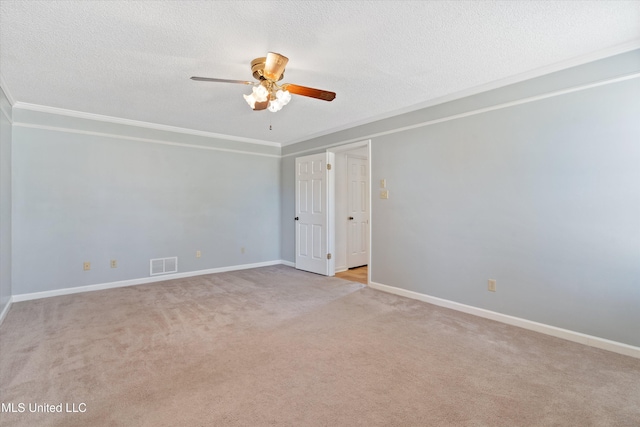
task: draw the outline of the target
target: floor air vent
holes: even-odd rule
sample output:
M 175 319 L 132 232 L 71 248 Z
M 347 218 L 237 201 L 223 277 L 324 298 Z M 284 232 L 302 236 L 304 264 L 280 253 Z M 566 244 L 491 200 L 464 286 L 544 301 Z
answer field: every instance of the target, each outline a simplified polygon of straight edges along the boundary
M 177 264 L 178 262 L 177 257 L 171 257 L 167 258 L 151 259 L 150 262 L 150 274 L 151 276 L 170 273 L 177 273 Z

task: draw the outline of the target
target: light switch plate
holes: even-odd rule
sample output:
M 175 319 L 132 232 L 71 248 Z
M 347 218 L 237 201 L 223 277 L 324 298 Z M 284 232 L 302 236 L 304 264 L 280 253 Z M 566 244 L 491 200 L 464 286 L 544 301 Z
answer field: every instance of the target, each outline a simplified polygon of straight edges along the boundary
M 381 190 L 380 193 L 380 198 L 383 199 L 388 199 L 389 197 L 389 191 L 387 190 Z

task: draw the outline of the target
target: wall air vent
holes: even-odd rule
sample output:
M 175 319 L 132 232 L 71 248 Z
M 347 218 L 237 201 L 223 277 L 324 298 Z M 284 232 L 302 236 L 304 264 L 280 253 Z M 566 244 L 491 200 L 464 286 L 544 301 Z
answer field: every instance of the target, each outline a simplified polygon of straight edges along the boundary
M 151 276 L 163 274 L 175 273 L 179 270 L 177 266 L 178 262 L 177 257 L 170 257 L 166 258 L 152 259 L 150 261 L 150 274 Z

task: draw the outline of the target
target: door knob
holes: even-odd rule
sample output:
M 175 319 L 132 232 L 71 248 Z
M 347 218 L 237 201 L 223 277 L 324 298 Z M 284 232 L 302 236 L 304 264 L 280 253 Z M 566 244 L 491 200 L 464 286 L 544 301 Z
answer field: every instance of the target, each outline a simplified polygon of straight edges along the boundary
M 299 220 L 299 217 L 296 217 L 294 218 L 296 222 L 297 221 Z
M 347 218 L 350 220 L 353 220 L 355 218 L 351 216 Z

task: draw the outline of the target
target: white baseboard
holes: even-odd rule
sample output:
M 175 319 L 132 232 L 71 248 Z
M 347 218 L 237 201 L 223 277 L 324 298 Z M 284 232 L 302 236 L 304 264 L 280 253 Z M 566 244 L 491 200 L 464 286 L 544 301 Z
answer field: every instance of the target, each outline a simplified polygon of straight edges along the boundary
M 295 264 L 296 263 L 284 260 L 282 260 L 280 261 L 281 264 L 286 266 L 293 267 L 295 268 Z
M 10 297 L 5 307 L 0 314 L 0 325 L 1 325 L 8 313 L 12 303 L 13 297 Z
M 51 297 L 78 293 L 102 290 L 164 281 L 195 276 L 255 268 L 283 264 L 287 265 L 284 261 L 278 260 L 264 262 L 230 266 L 210 269 L 148 277 L 114 282 L 68 288 L 59 289 L 48 291 L 14 295 L 12 297 L 12 302 L 18 302 Z
M 416 292 L 374 282 L 370 282 L 369 286 L 375 289 L 421 301 L 500 322 L 571 341 L 629 356 L 640 359 L 640 348 L 630 345 L 593 336 L 532 321 L 504 314 L 439 298 Z

